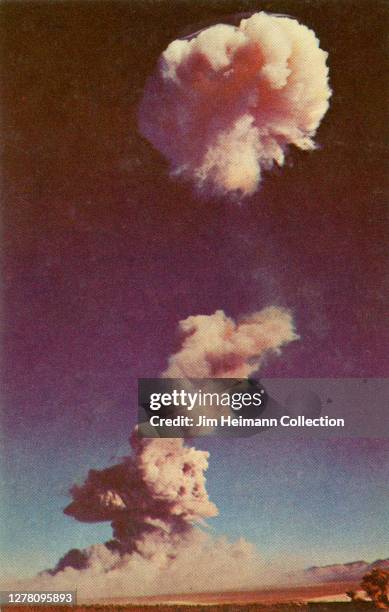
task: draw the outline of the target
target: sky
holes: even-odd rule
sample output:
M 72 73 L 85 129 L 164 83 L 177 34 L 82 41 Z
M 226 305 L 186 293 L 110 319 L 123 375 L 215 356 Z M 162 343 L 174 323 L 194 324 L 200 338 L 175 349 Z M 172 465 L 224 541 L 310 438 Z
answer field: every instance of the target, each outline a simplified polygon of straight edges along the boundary
M 341 2 L 233 2 L 142 2 L 128 3 L 2 4 L 4 44 L 2 65 L 3 197 L 4 405 L 1 416 L 3 499 L 0 510 L 4 522 L 1 548 L 10 572 L 33 572 L 53 565 L 68 548 L 85 546 L 110 537 L 109 525 L 80 525 L 62 514 L 70 485 L 82 480 L 90 467 L 101 468 L 128 452 L 126 441 L 135 420 L 136 378 L 155 376 L 165 368 L 168 356 L 177 348 L 176 323 L 192 314 L 210 314 L 220 307 L 233 318 L 272 304 L 291 308 L 301 340 L 288 346 L 280 357 L 268 360 L 262 372 L 267 376 L 296 377 L 386 377 L 384 311 L 385 224 L 384 135 L 384 4 L 380 2 Z M 314 29 L 329 57 L 332 104 L 319 130 L 315 153 L 291 151 L 287 165 L 266 175 L 259 192 L 243 203 L 198 199 L 189 186 L 170 179 L 166 161 L 138 134 L 136 116 L 146 79 L 152 71 L 159 54 L 171 40 L 227 13 L 258 9 L 291 14 Z M 289 554 L 305 565 L 378 558 L 385 555 L 384 504 L 388 444 L 383 440 L 330 440 L 267 442 L 257 439 L 200 442 L 213 453 L 208 474 L 208 492 L 221 511 L 209 528 L 232 537 L 247 536 L 267 558 Z

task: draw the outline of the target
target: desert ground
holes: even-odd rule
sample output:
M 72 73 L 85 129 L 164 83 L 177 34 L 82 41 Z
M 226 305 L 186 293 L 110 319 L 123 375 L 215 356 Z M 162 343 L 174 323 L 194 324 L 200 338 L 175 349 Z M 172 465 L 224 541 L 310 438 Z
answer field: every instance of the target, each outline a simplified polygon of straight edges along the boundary
M 256 611 L 273 612 L 301 612 L 305 609 L 309 612 L 331 612 L 361 610 L 373 610 L 373 604 L 369 602 L 364 602 L 357 605 L 350 602 L 345 595 L 345 591 L 358 588 L 356 583 L 348 582 L 338 582 L 306 586 L 283 588 L 271 588 L 258 591 L 215 593 L 204 593 L 145 597 L 132 600 L 120 598 L 95 602 L 91 600 L 82 602 L 71 609 L 80 612 L 90 612 L 94 610 L 101 612 L 127 611 L 132 612 L 142 611 L 171 612 L 238 612 L 252 612 Z M 59 612 L 69 612 L 69 606 L 2 606 L 3 612 L 49 612 L 55 610 Z M 334 601 L 343 599 L 345 601 Z
M 373 604 L 366 602 L 358 605 L 344 602 L 336 603 L 332 602 L 326 603 L 297 603 L 261 604 L 263 603 L 238 604 L 194 605 L 144 605 L 146 606 L 128 604 L 123 606 L 110 605 L 102 606 L 96 604 L 89 606 L 77 606 L 70 609 L 80 612 L 149 612 L 244 612 L 329 612 L 363 612 L 363 610 L 374 610 Z M 50 606 L 38 607 L 20 606 L 18 607 L 3 607 L 2 610 L 22 612 L 68 612 L 70 607 L 48 607 Z

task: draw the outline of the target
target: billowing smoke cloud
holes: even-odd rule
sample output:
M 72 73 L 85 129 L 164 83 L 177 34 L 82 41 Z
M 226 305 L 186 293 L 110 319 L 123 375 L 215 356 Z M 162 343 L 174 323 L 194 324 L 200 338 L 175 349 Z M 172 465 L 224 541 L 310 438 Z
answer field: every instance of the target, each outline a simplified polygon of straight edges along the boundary
M 259 581 L 274 582 L 274 569 L 268 570 L 265 563 L 261 561 L 254 546 L 243 539 L 232 543 L 224 538 L 215 538 L 198 529 L 194 529 L 183 538 L 177 539 L 173 553 L 169 553 L 146 537 L 144 543 L 144 550 L 139 553 L 121 555 L 118 551 L 112 551 L 105 545 L 94 545 L 83 551 L 70 551 L 76 553 L 76 558 L 83 554 L 83 562 L 81 566 L 67 564 L 66 568 L 54 575 L 45 572 L 28 582 L 24 580 L 23 587 L 38 590 L 74 590 L 76 586 L 79 600 L 94 600 L 124 598 L 132 599 L 143 596 L 186 593 L 211 592 L 222 592 L 228 590 L 240 590 L 257 586 Z
M 289 312 L 277 307 L 269 307 L 248 316 L 236 323 L 221 310 L 217 311 L 212 315 L 203 315 L 191 316 L 179 323 L 179 330 L 182 336 L 182 345 L 180 350 L 170 357 L 168 367 L 163 375 L 172 378 L 245 378 L 257 370 L 268 353 L 279 353 L 281 346 L 299 338 L 295 332 L 292 318 Z
M 47 590 L 77 590 L 81 598 L 135 597 L 144 595 L 254 588 L 260 581 L 271 582 L 274 574 L 266 569 L 254 546 L 243 539 L 233 542 L 206 533 L 206 520 L 217 515 L 219 511 L 207 495 L 205 474 L 208 466 L 208 452 L 188 447 L 181 438 L 144 439 L 135 431 L 131 438 L 132 454 L 117 464 L 101 470 L 91 470 L 82 485 L 74 485 L 71 490 L 72 500 L 63 512 L 82 522 L 110 521 L 113 531 L 113 540 L 83 550 L 72 549 L 59 561 L 54 569 L 46 571 L 30 581 L 23 581 L 23 588 Z M 181 322 L 180 327 L 183 337 L 181 349 L 171 357 L 163 377 L 244 377 L 256 370 L 268 351 L 278 351 L 282 345 L 296 338 L 290 313 L 271 306 L 236 323 L 220 310 L 209 316 L 192 316 Z
M 212 591 L 253 587 L 258 584 L 259 576 L 265 577 L 268 573 L 254 546 L 243 539 L 234 542 L 211 536 L 197 526 L 218 513 L 216 506 L 209 499 L 205 487 L 204 473 L 208 465 L 208 453 L 185 446 L 181 439 L 140 439 L 134 432 L 132 439 L 133 454 L 118 464 L 102 470 L 91 470 L 84 484 L 71 489 L 73 500 L 65 509 L 65 513 L 85 522 L 111 521 L 114 539 L 105 544 L 95 545 L 83 550 L 75 549 L 69 551 L 54 568 L 29 581 L 23 581 L 23 588 L 43 590 L 77 590 L 80 599 L 94 598 L 130 597 L 186 592 Z
M 232 194 L 239 197 L 253 194 L 259 185 L 262 170 L 270 169 L 274 163 L 283 166 L 287 146 L 292 145 L 305 150 L 315 149 L 313 138 L 322 118 L 328 109 L 331 92 L 328 83 L 327 53 L 320 49 L 318 39 L 313 31 L 291 18 L 259 12 L 240 22 L 239 27 L 221 24 L 206 29 L 190 39 L 174 40 L 160 56 L 156 72 L 147 82 L 139 114 L 140 132 L 170 161 L 172 174 L 194 181 L 197 191 L 219 195 Z
M 208 453 L 184 446 L 181 439 L 149 440 L 139 438 L 135 432 L 132 437 L 133 455 L 121 463 L 100 471 L 91 470 L 85 483 L 80 487 L 74 486 L 71 491 L 73 501 L 64 512 L 84 522 L 111 521 L 115 540 L 109 546 L 125 553 L 138 552 L 148 557 L 145 536 L 153 535 L 153 541 L 158 551 L 164 550 L 165 556 L 168 552 L 167 542 L 175 541 L 176 536 L 180 537 L 191 531 L 193 525 L 217 514 L 217 509 L 209 499 L 205 487 L 204 471 L 208 468 Z M 148 537 L 147 542 L 149 547 L 151 538 Z

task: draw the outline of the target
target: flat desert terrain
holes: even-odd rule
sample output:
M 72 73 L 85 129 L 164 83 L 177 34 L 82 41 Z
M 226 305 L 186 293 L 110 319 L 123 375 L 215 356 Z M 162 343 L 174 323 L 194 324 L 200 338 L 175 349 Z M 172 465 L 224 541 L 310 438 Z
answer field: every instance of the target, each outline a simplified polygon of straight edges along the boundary
M 270 588 L 254 591 L 214 593 L 204 593 L 145 597 L 135 599 L 115 598 L 104 600 L 98 602 L 90 600 L 81 601 L 78 605 L 72 608 L 64 606 L 2 606 L 3 612 L 46 612 L 55 611 L 68 612 L 73 609 L 79 612 L 90 612 L 95 610 L 101 612 L 127 611 L 132 612 L 152 611 L 159 612 L 222 612 L 252 612 L 256 611 L 273 612 L 323 612 L 331 612 L 360 610 L 370 610 L 374 607 L 369 601 L 357 605 L 350 602 L 345 596 L 345 592 L 351 589 L 358 589 L 358 584 L 350 582 L 338 582 L 306 586 Z

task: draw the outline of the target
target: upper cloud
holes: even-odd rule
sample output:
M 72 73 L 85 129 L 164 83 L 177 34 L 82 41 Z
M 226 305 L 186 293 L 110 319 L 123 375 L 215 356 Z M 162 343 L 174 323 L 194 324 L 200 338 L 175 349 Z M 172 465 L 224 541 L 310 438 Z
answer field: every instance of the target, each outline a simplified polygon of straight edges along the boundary
M 170 161 L 172 174 L 192 180 L 199 191 L 219 195 L 232 194 L 239 197 L 250 195 L 255 192 L 261 179 L 261 171 L 272 167 L 274 163 L 283 165 L 287 146 L 292 144 L 302 149 L 315 149 L 313 138 L 322 118 L 328 109 L 331 92 L 328 83 L 327 53 L 319 48 L 319 41 L 314 32 L 291 18 L 261 12 L 242 20 L 239 27 L 220 24 L 205 29 L 192 38 L 173 41 L 161 55 L 156 72 L 147 82 L 139 113 L 139 125 L 141 133 Z

